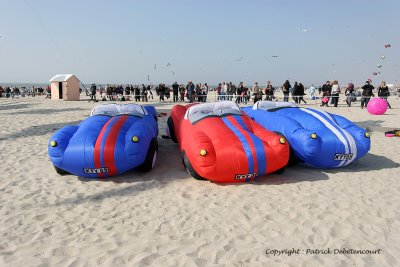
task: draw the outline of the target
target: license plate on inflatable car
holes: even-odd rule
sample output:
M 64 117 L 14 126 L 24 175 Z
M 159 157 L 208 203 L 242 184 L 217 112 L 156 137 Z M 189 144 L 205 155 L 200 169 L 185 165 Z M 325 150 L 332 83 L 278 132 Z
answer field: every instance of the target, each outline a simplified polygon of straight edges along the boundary
M 86 174 L 95 174 L 108 173 L 109 171 L 110 170 L 106 167 L 102 168 L 85 168 L 83 169 Z
M 335 160 L 340 161 L 347 160 L 351 160 L 353 156 L 353 154 L 351 153 L 349 154 L 335 154 L 334 159 Z
M 246 174 L 236 174 L 235 176 L 235 180 L 244 180 L 248 181 L 253 180 L 257 175 L 258 177 L 258 173 L 250 173 Z

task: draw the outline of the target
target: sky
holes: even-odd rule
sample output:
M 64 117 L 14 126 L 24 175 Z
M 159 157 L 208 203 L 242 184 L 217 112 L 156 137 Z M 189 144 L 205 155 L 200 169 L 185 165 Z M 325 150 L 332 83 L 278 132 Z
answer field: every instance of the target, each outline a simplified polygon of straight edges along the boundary
M 269 80 L 276 85 L 280 85 L 287 79 L 308 85 L 312 83 L 319 85 L 327 80 L 338 80 L 340 85 L 350 82 L 362 84 L 370 77 L 375 84 L 385 79 L 388 83 L 400 84 L 400 20 L 397 16 L 400 9 L 400 0 L 278 0 L 252 1 L 204 0 L 200 1 L 156 0 L 137 1 L 69 0 L 0 0 L 0 82 L 46 82 L 56 74 L 73 73 L 84 83 L 119 83 L 126 84 L 186 82 L 190 80 L 212 84 L 224 81 L 243 82 L 250 85 L 257 81 L 263 85 Z M 384 44 L 390 44 L 391 48 L 385 48 Z

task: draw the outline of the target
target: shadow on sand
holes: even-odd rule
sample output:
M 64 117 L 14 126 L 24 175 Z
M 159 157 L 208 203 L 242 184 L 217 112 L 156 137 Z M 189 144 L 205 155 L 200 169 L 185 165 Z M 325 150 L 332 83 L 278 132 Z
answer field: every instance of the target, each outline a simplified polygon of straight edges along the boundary
M 1 103 L 0 106 L 0 111 L 13 110 L 25 109 L 30 107 L 33 105 L 31 104 L 23 104 L 21 103 L 17 104 L 11 103 L 13 104 L 5 103 Z M 11 114 L 15 114 L 14 112 Z
M 25 138 L 28 137 L 44 135 L 49 133 L 53 133 L 63 127 L 67 125 L 77 125 L 82 121 L 72 121 L 74 122 L 56 123 L 46 124 L 38 126 L 31 126 L 27 128 L 21 130 L 21 131 L 5 135 L 1 137 L 0 136 L 0 141 L 11 139 Z
M 118 185 L 114 188 L 106 191 L 102 191 L 94 194 L 81 197 L 76 196 L 62 200 L 56 203 L 56 205 L 77 204 L 81 204 L 87 202 L 95 202 L 102 201 L 109 198 L 128 196 L 135 196 L 147 190 L 151 190 L 157 188 L 162 188 L 172 181 L 183 179 L 190 179 L 189 176 L 184 169 L 181 163 L 181 153 L 176 145 L 168 142 L 165 143 L 167 144 L 159 146 L 158 157 L 155 167 L 149 172 L 141 172 L 134 170 L 128 172 L 116 177 L 113 177 L 101 180 L 97 179 L 92 179 L 81 177 L 77 177 L 81 182 L 88 183 L 97 183 L 102 182 L 120 184 L 125 186 L 119 188 Z
M 373 133 L 375 132 L 384 133 L 384 132 L 396 129 L 396 127 L 385 127 L 381 124 L 385 122 L 381 120 L 365 120 L 367 121 L 363 121 L 355 122 L 357 125 L 363 128 L 368 129 L 366 130 Z
M 88 109 L 78 108 L 66 108 L 62 109 L 41 109 L 29 110 L 25 110 L 9 113 L 11 115 L 20 115 L 27 114 L 25 115 L 40 114 L 46 114 L 46 115 L 63 112 L 82 111 Z M 88 113 L 90 113 L 90 110 L 88 110 Z

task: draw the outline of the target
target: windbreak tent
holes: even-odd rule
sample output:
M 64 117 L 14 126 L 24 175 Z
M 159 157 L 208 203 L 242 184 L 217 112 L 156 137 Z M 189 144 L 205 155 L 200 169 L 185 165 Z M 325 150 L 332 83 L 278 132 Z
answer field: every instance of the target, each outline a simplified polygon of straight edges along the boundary
M 80 98 L 80 89 L 79 85 L 80 81 L 77 79 L 75 75 L 71 74 L 59 74 L 50 79 L 51 87 L 51 99 L 54 100 L 60 100 L 58 99 L 67 100 L 72 100 L 70 101 L 79 100 Z

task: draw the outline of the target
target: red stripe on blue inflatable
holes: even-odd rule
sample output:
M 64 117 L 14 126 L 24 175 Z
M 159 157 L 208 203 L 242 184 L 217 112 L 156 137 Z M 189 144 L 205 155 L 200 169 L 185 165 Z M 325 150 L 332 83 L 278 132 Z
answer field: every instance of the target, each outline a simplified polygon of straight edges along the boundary
M 117 120 L 112 127 L 109 134 L 108 134 L 106 142 L 105 141 L 104 151 L 103 156 L 104 154 L 104 162 L 108 162 L 107 163 L 109 170 L 108 175 L 110 176 L 117 175 L 117 169 L 115 164 L 114 155 L 115 147 L 120 129 L 121 129 L 128 118 L 128 116 L 124 115 L 123 116 L 119 116 Z
M 101 168 L 100 153 L 101 155 L 101 143 L 104 135 L 109 124 L 111 123 L 112 119 L 109 119 L 106 124 L 105 123 L 96 141 L 94 149 L 94 160 L 95 168 Z M 104 174 L 99 172 L 98 177 L 104 177 Z

